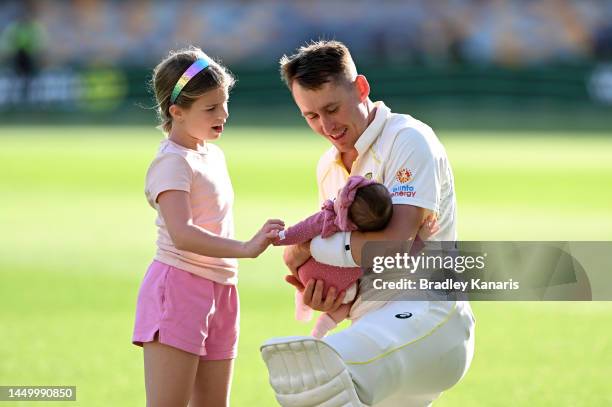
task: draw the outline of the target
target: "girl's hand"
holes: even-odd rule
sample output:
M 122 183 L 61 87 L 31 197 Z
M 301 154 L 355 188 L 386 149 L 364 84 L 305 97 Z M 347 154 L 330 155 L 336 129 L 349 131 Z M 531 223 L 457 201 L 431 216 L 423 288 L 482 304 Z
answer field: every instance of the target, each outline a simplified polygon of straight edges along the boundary
M 278 236 L 279 231 L 284 229 L 285 224 L 282 220 L 274 219 L 269 219 L 253 237 L 252 239 L 244 243 L 245 257 L 255 258 L 265 250 Z
M 418 235 L 421 240 L 424 241 L 428 240 L 431 236 L 438 232 L 440 228 L 435 215 L 431 214 L 423 221 L 423 223 L 418 231 Z

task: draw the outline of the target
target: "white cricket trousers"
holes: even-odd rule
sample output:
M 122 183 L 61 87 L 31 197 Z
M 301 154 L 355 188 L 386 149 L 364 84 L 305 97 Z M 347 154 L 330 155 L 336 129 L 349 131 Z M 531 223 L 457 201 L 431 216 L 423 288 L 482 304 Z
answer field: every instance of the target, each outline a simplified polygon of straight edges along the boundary
M 475 321 L 469 303 L 464 301 L 391 301 L 383 307 L 368 313 L 340 332 L 327 336 L 323 340 L 340 354 L 351 375 L 359 397 L 364 404 L 377 407 L 391 407 L 428 406 L 445 390 L 456 384 L 467 372 L 474 354 L 474 333 Z

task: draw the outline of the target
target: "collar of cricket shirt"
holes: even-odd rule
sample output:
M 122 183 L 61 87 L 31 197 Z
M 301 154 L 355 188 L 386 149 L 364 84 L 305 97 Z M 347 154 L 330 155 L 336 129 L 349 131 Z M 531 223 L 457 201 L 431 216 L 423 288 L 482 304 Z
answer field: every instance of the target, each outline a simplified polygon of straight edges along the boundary
M 376 111 L 374 119 L 358 139 L 354 146 L 358 152 L 358 156 L 360 156 L 368 150 L 372 144 L 382 133 L 386 121 L 390 113 L 390 110 L 381 100 L 373 103 L 376 109 Z

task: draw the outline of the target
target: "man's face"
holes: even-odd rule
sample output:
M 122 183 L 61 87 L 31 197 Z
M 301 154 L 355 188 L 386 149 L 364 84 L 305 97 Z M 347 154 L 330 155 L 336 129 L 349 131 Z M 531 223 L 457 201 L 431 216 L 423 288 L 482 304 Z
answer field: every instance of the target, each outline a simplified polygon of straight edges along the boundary
M 292 94 L 297 105 L 308 124 L 314 131 L 327 139 L 342 153 L 349 152 L 353 150 L 357 140 L 368 126 L 368 112 L 364 102 L 367 98 L 369 91 L 369 86 L 365 92 L 364 87 L 360 81 L 365 81 L 365 77 L 358 77 L 357 81 L 350 83 L 344 83 L 333 81 L 326 83 L 320 88 L 316 90 L 310 90 L 303 87 L 295 80 L 292 86 Z

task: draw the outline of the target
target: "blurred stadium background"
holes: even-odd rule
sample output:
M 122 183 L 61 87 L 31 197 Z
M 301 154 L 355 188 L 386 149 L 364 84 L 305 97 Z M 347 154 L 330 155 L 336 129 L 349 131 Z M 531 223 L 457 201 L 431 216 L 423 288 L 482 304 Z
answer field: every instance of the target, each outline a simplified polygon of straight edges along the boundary
M 466 240 L 612 240 L 612 0 L 295 1 L 159 1 L 43 0 L 0 2 L 0 385 L 77 385 L 77 401 L 69 406 L 144 405 L 141 351 L 129 343 L 137 288 L 154 251 L 154 215 L 142 195 L 144 173 L 162 135 L 155 128 L 154 103 L 147 87 L 152 67 L 170 50 L 193 44 L 227 64 L 240 80 L 231 97 L 229 125 L 220 143 L 226 154 L 236 193 L 236 230 L 238 238 L 248 238 L 266 217 L 281 217 L 291 223 L 316 210 L 315 162 L 328 145 L 309 131 L 278 76 L 278 59 L 310 39 L 338 38 L 349 46 L 360 70 L 370 80 L 373 100 L 383 100 L 395 111 L 409 113 L 431 125 L 445 144 L 455 171 L 459 203 L 460 237 Z M 478 320 L 476 357 L 467 376 L 435 404 L 442 406 L 612 406 L 609 378 L 612 374 L 612 305 L 608 303 L 481 303 L 472 304 Z M 275 406 L 257 346 L 272 336 L 307 334 L 310 328 L 292 321 L 292 290 L 282 282 L 283 269 L 279 249 L 272 249 L 258 259 L 241 262 L 242 333 L 232 397 L 232 406 Z

